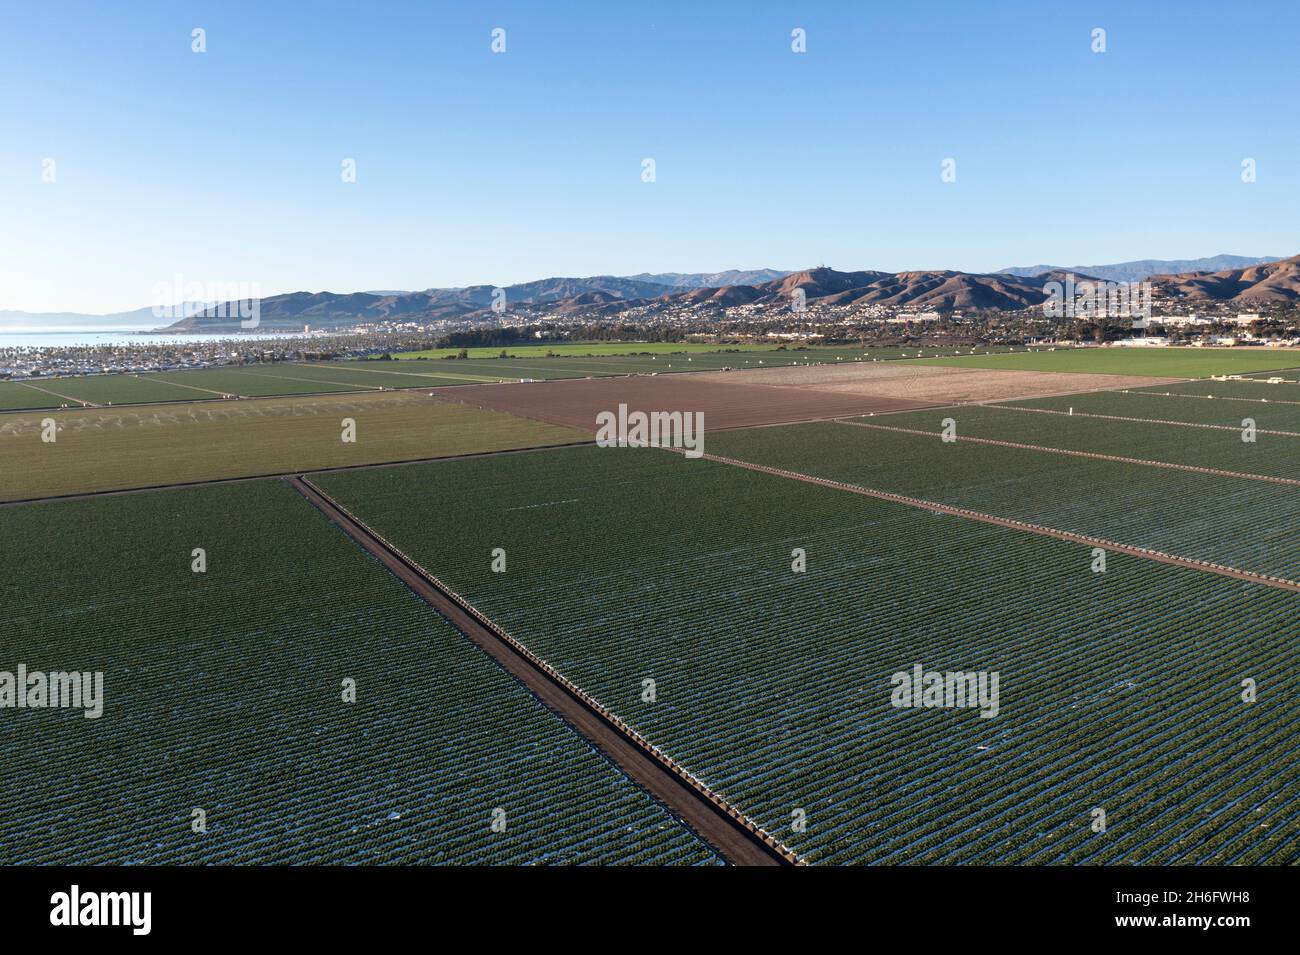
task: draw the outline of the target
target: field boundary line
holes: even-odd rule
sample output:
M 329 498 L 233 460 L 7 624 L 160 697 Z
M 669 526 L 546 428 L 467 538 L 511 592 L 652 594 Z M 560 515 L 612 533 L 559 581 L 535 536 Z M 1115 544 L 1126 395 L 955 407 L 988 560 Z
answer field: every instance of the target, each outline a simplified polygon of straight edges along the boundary
M 501 379 L 451 373 L 431 372 L 427 374 L 418 372 L 399 371 L 386 368 L 371 368 L 353 367 L 354 364 L 359 365 L 367 363 L 388 365 L 389 362 L 376 359 L 361 359 L 349 364 L 340 370 L 352 371 L 363 373 L 398 375 L 417 379 L 422 378 L 436 377 L 456 379 L 480 383 L 501 383 Z M 292 362 L 293 366 L 310 367 L 315 367 L 312 363 Z M 411 387 L 441 387 L 437 385 L 414 385 Z
M 1240 426 L 1209 424 L 1205 423 L 1110 415 L 1074 411 L 1073 413 L 1056 409 L 1034 408 L 1011 404 L 995 403 L 989 402 L 986 406 L 1026 412 L 1062 415 L 1066 416 L 1083 417 L 1130 422 L 1147 423 L 1238 432 L 1242 430 Z M 1256 433 L 1293 437 L 1300 437 L 1300 432 L 1256 428 Z
M 278 374 L 271 372 L 241 372 L 247 376 L 251 376 L 257 379 L 268 379 L 287 380 L 317 384 L 330 384 L 345 388 L 351 391 L 364 393 L 384 390 L 383 386 L 365 384 L 337 382 L 325 379 L 303 378 Z
M 287 478 L 288 483 L 334 523 L 409 585 L 420 581 L 425 587 L 411 587 L 423 598 L 569 724 L 629 776 L 671 808 L 697 835 L 734 864 L 803 865 L 803 861 L 791 850 L 742 813 L 656 745 L 490 619 L 467 600 L 302 475 Z M 596 718 L 604 733 L 593 733 L 591 720 L 574 719 L 577 706 Z M 452 608 L 469 617 L 475 627 L 465 627 L 465 621 L 447 613 Z M 658 769 L 659 779 L 647 779 L 646 763 Z M 540 680 L 563 692 L 562 699 L 539 685 Z M 627 760 L 626 749 L 630 747 L 643 758 L 639 761 Z M 497 642 L 497 648 L 484 644 L 483 631 Z M 664 792 L 663 783 L 669 780 L 677 792 Z M 492 651 L 505 647 L 515 659 Z M 688 803 L 681 799 L 686 793 L 693 797 Z M 395 563 L 408 572 L 398 573 Z
M 1088 545 L 1168 564 L 1202 571 L 1300 593 L 1300 582 L 1283 577 L 1263 574 L 1195 558 L 1184 557 L 1149 548 L 1125 544 L 1098 537 L 1076 533 L 1033 523 L 912 497 L 895 493 L 712 454 L 704 453 L 702 459 L 839 490 L 939 513 L 962 517 L 994 525 L 1033 533 L 1061 540 Z M 684 452 L 676 447 L 664 449 L 684 456 Z
M 396 460 L 362 464 L 339 465 L 316 468 L 299 468 L 286 471 L 140 486 L 80 492 L 4 501 L 0 499 L 0 508 L 131 494 L 286 478 L 303 474 L 320 474 L 386 468 L 525 453 L 588 446 L 594 444 L 594 440 L 588 440 L 465 453 L 435 457 Z
M 229 399 L 232 395 L 239 398 L 249 398 L 254 396 L 244 396 L 237 392 L 225 392 L 177 382 L 163 376 L 167 372 L 150 375 L 156 380 L 179 387 L 186 388 L 202 393 L 214 395 L 221 399 Z M 194 370 L 212 370 L 225 371 L 237 366 L 214 366 L 210 368 L 196 369 Z M 186 399 L 177 399 L 166 403 L 184 403 Z M 206 399 L 190 399 L 190 401 L 200 401 Z M 140 404 L 149 404 L 143 402 Z
M 29 381 L 24 380 L 15 382 L 16 383 L 38 392 L 56 397 L 68 402 L 73 402 L 81 407 L 81 409 L 90 409 L 99 408 L 100 405 L 81 399 L 74 398 L 42 387 Z M 29 411 L 46 410 L 71 410 L 58 408 L 59 409 L 25 409 Z
M 151 376 L 153 380 L 162 382 L 171 386 L 208 395 L 216 395 L 224 399 L 227 394 L 217 391 L 174 381 L 156 376 Z M 207 399 L 190 399 L 180 398 L 178 399 L 165 399 L 159 403 L 173 404 L 209 400 Z M 144 381 L 149 380 L 135 375 L 136 380 Z M 148 404 L 148 402 L 141 402 L 138 404 Z
M 147 401 L 125 401 L 111 406 L 113 410 L 183 405 L 205 404 L 222 400 L 255 401 L 280 400 L 293 400 L 311 398 L 343 398 L 374 394 L 416 394 L 439 388 L 466 387 L 454 384 L 428 384 L 408 387 L 360 386 L 348 391 L 253 395 L 236 392 L 222 392 L 177 382 L 157 376 L 156 380 L 172 385 L 200 392 L 213 397 L 167 399 Z M 67 409 L 50 406 L 22 409 L 0 409 L 0 414 L 17 415 L 49 411 L 56 412 L 72 410 L 102 410 L 108 406 L 90 404 L 87 408 Z M 83 399 L 72 399 L 84 405 Z M 14 384 L 27 384 L 15 380 Z M 292 379 L 306 381 L 310 379 Z
M 1214 468 L 1114 455 L 1098 452 L 1090 452 L 970 436 L 955 435 L 953 440 L 996 446 L 1028 450 L 1121 463 L 1164 468 L 1188 472 L 1296 486 L 1300 486 L 1300 480 L 1246 472 L 1238 472 Z M 845 418 L 833 419 L 837 423 L 871 429 L 902 433 L 942 439 L 942 433 L 894 426 L 873 424 Z
M 1148 396 L 1159 396 L 1175 398 L 1187 398 L 1251 402 L 1288 405 L 1300 405 L 1300 401 L 1287 399 L 1259 398 L 1223 395 L 1217 396 L 1212 395 L 1190 394 L 1138 390 L 1132 389 L 1120 389 L 1118 393 Z

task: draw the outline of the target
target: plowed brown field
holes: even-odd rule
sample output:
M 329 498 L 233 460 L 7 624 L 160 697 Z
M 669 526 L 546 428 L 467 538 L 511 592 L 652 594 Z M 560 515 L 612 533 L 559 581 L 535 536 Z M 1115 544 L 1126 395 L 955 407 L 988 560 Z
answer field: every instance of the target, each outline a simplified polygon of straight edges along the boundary
M 619 404 L 626 404 L 629 411 L 663 411 L 702 412 L 706 429 L 719 430 L 933 407 L 936 402 L 899 396 L 827 392 L 816 389 L 778 387 L 721 380 L 710 374 L 685 374 L 460 386 L 433 390 L 443 397 L 478 407 L 503 411 L 523 417 L 596 431 L 596 415 L 602 411 L 617 412 Z
M 915 401 L 933 405 L 986 402 L 1163 384 L 1182 379 L 1096 374 L 1019 371 L 920 365 L 898 362 L 824 365 L 703 373 L 695 377 L 719 383 L 816 391 L 825 394 L 872 396 L 883 400 L 898 399 Z

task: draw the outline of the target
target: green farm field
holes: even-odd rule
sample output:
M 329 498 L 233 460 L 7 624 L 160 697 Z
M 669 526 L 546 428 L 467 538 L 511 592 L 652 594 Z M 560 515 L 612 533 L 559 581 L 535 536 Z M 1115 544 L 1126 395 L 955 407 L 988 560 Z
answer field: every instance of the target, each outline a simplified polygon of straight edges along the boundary
M 492 353 L 463 360 L 445 358 L 455 351 L 404 353 L 393 357 L 402 359 L 438 356 L 427 360 L 395 361 L 354 359 L 322 362 L 280 362 L 144 373 L 37 378 L 22 382 L 0 382 L 0 411 L 61 408 L 64 404 L 130 404 L 214 400 L 228 396 L 267 397 L 427 388 L 536 379 L 557 379 L 642 374 L 676 373 L 780 365 L 909 359 L 955 353 L 955 349 L 817 347 L 785 350 L 772 346 L 752 346 L 741 351 L 719 352 L 717 346 L 671 346 L 686 351 L 680 354 L 642 345 L 651 354 L 579 354 L 575 345 L 573 353 L 549 359 L 533 345 L 511 350 L 518 358 L 498 359 L 499 349 L 473 350 Z M 974 349 L 979 353 L 993 353 L 992 349 Z
M 190 369 L 179 371 L 157 373 L 153 378 L 158 381 L 180 384 L 210 393 L 206 397 L 219 397 L 226 394 L 250 397 L 262 397 L 366 390 L 355 385 L 334 383 L 291 376 L 275 370 L 257 374 L 247 372 L 241 368 Z
M 1237 695 L 1243 673 L 1276 682 L 1300 664 L 1293 633 L 1295 594 L 1113 553 L 1104 574 L 1092 573 L 1088 547 L 654 450 L 577 448 L 528 454 L 509 463 L 485 459 L 321 475 L 314 482 L 813 863 L 1283 863 L 1296 861 L 1297 698 L 1281 691 L 1246 707 Z M 891 674 L 917 665 L 933 670 L 998 671 L 1001 710 L 993 720 L 972 711 L 891 707 Z M 1105 805 L 1110 825 L 1104 837 L 1090 831 L 1090 810 Z M 825 424 L 821 445 L 861 430 Z M 456 521 L 412 522 L 411 513 L 454 513 Z M 505 573 L 490 568 L 494 547 L 508 555 Z M 795 547 L 806 551 L 806 572 L 791 572 Z M 788 442 L 792 427 L 755 431 Z M 806 815 L 806 830 L 791 828 L 797 809 Z
M 281 481 L 267 481 L 0 509 L 6 669 L 102 671 L 104 707 L 96 720 L 67 709 L 6 710 L 0 728 L 0 860 L 7 864 L 420 864 L 717 863 L 712 851 Z M 193 548 L 206 550 L 206 573 L 191 571 Z M 192 831 L 193 808 L 205 810 L 207 832 Z M 490 828 L 497 807 L 505 811 L 505 832 Z M 355 680 L 355 703 L 342 699 L 346 679 Z
M 284 362 L 151 373 L 39 378 L 26 382 L 0 382 L 0 410 L 19 410 L 61 407 L 64 403 L 129 404 L 216 400 L 228 395 L 247 397 L 268 397 L 420 388 L 501 381 L 502 375 L 444 374 L 422 373 L 427 369 L 417 368 L 410 372 L 376 367 L 376 363 L 351 361 L 347 362 L 299 363 Z
M 462 360 L 449 357 L 411 358 L 418 354 L 455 355 L 453 350 L 395 356 L 407 359 L 411 368 L 434 373 L 457 373 L 479 377 L 548 379 L 631 374 L 662 374 L 719 370 L 725 368 L 764 368 L 806 364 L 912 360 L 923 354 L 929 356 L 953 354 L 957 349 L 876 347 L 845 347 L 815 346 L 807 348 L 757 348 L 739 351 L 695 351 L 680 354 L 668 353 L 587 356 L 575 354 L 546 358 L 544 348 L 540 356 L 503 358 L 487 356 Z M 387 361 L 368 360 L 363 364 L 390 365 Z M 975 348 L 977 352 L 990 353 L 992 349 Z M 491 351 L 493 356 L 500 355 L 500 348 Z M 516 354 L 515 349 L 506 349 L 510 355 Z
M 1039 414 L 1009 406 L 989 405 L 906 413 L 854 420 L 867 425 L 906 428 L 940 434 L 947 418 L 955 422 L 957 439 L 971 437 L 1252 474 L 1268 475 L 1300 481 L 1300 431 L 1294 435 L 1255 434 L 1255 442 L 1243 442 L 1241 430 L 1214 430 L 1148 422 L 1117 421 L 1080 414 Z M 1258 416 L 1257 427 L 1264 428 L 1275 422 L 1267 414 Z
M 810 423 L 788 426 L 720 432 L 709 435 L 704 446 L 707 453 L 848 483 L 1187 557 L 1219 563 L 1262 574 L 1300 580 L 1300 496 L 1294 486 L 965 442 L 945 443 L 933 437 L 882 431 L 841 423 Z M 900 416 L 886 415 L 867 420 L 890 425 Z
M 1002 349 L 979 346 L 972 348 L 926 348 L 872 347 L 856 348 L 816 345 L 799 348 L 768 343 L 723 344 L 711 343 L 628 342 L 591 342 L 477 347 L 465 349 L 469 359 L 498 359 L 503 350 L 512 358 L 629 357 L 677 355 L 688 356 L 750 354 L 796 354 L 820 360 L 834 360 L 834 356 L 860 356 L 865 352 L 880 358 L 914 357 L 921 352 L 931 356 L 973 352 L 980 353 L 993 353 Z M 438 360 L 454 360 L 460 350 L 453 347 L 394 353 L 393 358 L 403 360 L 423 359 Z
M 315 381 L 351 386 L 359 390 L 382 389 L 403 389 L 494 382 L 500 381 L 499 377 L 448 374 L 421 374 L 425 369 L 413 366 L 409 372 L 405 367 L 386 362 L 338 361 L 311 363 L 282 363 L 240 366 L 239 374 L 257 376 L 273 384 L 277 379 Z
M 0 500 L 14 500 L 333 467 L 496 451 L 590 439 L 577 431 L 413 393 L 360 394 L 274 399 L 13 414 L 0 418 L 0 451 L 5 465 L 0 477 Z M 42 440 L 44 419 L 56 421 L 56 440 L 48 443 Z M 354 420 L 356 442 L 343 442 L 343 419 Z
M 924 363 L 1009 370 L 1088 373 L 1190 378 L 1294 368 L 1300 367 L 1300 349 L 1160 347 L 1090 347 L 1027 351 L 998 355 L 922 359 Z
M 52 407 L 58 407 L 67 402 L 54 395 L 49 394 L 29 385 L 15 382 L 0 382 L 0 411 L 27 410 Z
M 1072 408 L 1075 415 L 1084 414 L 1213 425 L 1241 429 L 1245 418 L 1254 419 L 1257 428 L 1300 433 L 1300 402 L 1294 403 L 1220 397 L 1208 398 L 1191 395 L 1164 394 L 1163 385 L 1160 389 L 1117 392 L 1101 392 L 1007 402 L 1007 406 L 1069 412 Z M 1111 421 L 1116 433 L 1124 433 L 1127 422 Z M 1199 432 L 1184 433 L 1185 440 L 1192 442 L 1204 436 Z
M 51 393 L 71 399 L 74 406 L 78 402 L 102 405 L 117 404 L 173 402 L 217 397 L 210 394 L 168 382 L 153 376 L 138 376 L 121 374 L 41 379 L 32 383 Z
M 1300 405 L 1300 382 L 1294 372 L 1282 371 L 1275 375 L 1227 380 L 1206 379 L 1134 389 L 1140 393 L 1149 393 L 1181 395 L 1201 397 L 1246 399 L 1264 402 L 1293 402 Z M 1281 382 L 1269 384 L 1270 377 L 1283 378 Z

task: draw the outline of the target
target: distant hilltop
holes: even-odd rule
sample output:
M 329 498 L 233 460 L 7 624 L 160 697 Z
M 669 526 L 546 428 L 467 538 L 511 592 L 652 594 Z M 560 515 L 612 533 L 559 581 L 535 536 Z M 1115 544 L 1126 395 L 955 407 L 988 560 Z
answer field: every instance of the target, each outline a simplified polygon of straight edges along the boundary
M 554 277 L 502 287 L 485 285 L 415 291 L 331 292 L 293 292 L 260 299 L 259 332 L 300 331 L 305 324 L 320 330 L 383 322 L 490 321 L 496 317 L 492 306 L 504 295 L 505 308 L 526 306 L 540 315 L 604 318 L 635 308 L 654 310 L 780 306 L 801 292 L 807 302 L 834 305 L 862 304 L 915 307 L 939 311 L 966 309 L 1020 310 L 1043 304 L 1047 285 L 1073 275 L 1076 281 L 1151 281 L 1157 293 L 1168 299 L 1262 304 L 1300 301 L 1300 256 L 1278 260 L 1223 255 L 1193 260 L 1150 260 L 1072 268 L 1033 266 L 986 273 L 941 270 L 844 272 L 823 266 L 793 271 L 766 269 L 697 273 L 642 273 L 630 276 Z M 78 325 L 153 328 L 161 323 L 148 308 L 110 316 L 0 312 L 0 329 Z M 234 308 L 212 314 L 197 312 L 165 326 L 165 332 L 240 332 L 238 313 Z
M 1235 269 L 1277 261 L 1282 256 L 1252 257 L 1223 254 L 1210 257 L 1197 259 L 1165 260 L 1145 259 L 1107 265 L 1067 266 L 1040 265 L 1025 267 L 1014 267 L 1000 270 L 999 274 L 1011 274 L 1023 276 L 1032 276 L 1054 271 L 1061 271 L 1086 274 L 1105 281 L 1124 282 L 1139 282 L 1156 275 L 1174 275 L 1195 272 L 1213 272 Z
M 262 298 L 259 328 L 264 331 L 339 327 L 362 323 L 493 320 L 493 299 L 503 291 L 505 307 L 527 306 L 552 315 L 587 315 L 597 319 L 637 307 L 656 309 L 702 306 L 723 308 L 747 305 L 786 305 L 798 288 L 808 302 L 916 305 L 935 309 L 978 308 L 1018 310 L 1042 303 L 1046 282 L 1064 279 L 1064 273 L 1047 273 L 1041 276 L 985 275 L 952 271 L 884 272 L 841 272 L 825 267 L 783 273 L 755 284 L 690 285 L 670 286 L 633 277 L 552 278 L 504 287 L 485 285 L 388 295 L 361 293 L 344 294 L 299 292 Z M 199 313 L 168 326 L 167 331 L 222 332 L 238 330 L 238 319 Z M 696 276 L 678 276 L 686 281 Z
M 506 307 L 527 306 L 541 316 L 612 317 L 633 308 L 662 312 L 680 308 L 786 307 L 798 291 L 809 304 L 906 306 L 938 311 L 990 309 L 1013 311 L 1040 306 L 1048 295 L 1048 284 L 1074 277 L 1075 281 L 1104 280 L 1104 276 L 1081 270 L 1052 269 L 1027 276 L 1007 272 L 987 274 L 945 270 L 842 272 L 825 266 L 785 273 L 751 284 L 693 285 L 669 286 L 637 277 L 552 278 L 503 288 Z M 261 328 L 266 330 L 337 327 L 356 323 L 447 320 L 488 322 L 495 318 L 492 306 L 497 287 L 483 285 L 457 289 L 437 289 L 394 295 L 295 293 L 261 300 Z M 1147 276 L 1160 294 L 1173 299 L 1201 299 L 1252 303 L 1300 301 L 1300 259 L 1296 258 L 1224 271 Z M 171 330 L 225 332 L 236 327 L 230 320 L 195 315 L 169 326 Z M 697 282 L 701 276 L 680 276 Z

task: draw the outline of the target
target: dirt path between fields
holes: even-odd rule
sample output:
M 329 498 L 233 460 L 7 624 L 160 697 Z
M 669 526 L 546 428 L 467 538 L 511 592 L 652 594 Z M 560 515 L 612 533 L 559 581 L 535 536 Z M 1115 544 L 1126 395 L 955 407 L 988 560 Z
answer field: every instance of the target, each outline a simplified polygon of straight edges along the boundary
M 178 382 L 158 375 L 153 379 L 175 387 L 189 390 L 208 395 L 213 395 L 228 400 L 227 395 L 234 394 Z M 158 403 L 171 403 L 195 402 L 207 399 L 168 399 L 167 401 Z M 137 404 L 152 404 L 156 402 L 138 402 Z
M 71 402 L 83 408 L 98 408 L 100 405 L 59 393 L 27 381 L 16 382 L 32 390 L 53 396 L 67 402 Z M 26 409 L 33 412 L 46 409 Z M 65 409 L 47 409 L 50 410 L 67 410 Z
M 1140 547 L 953 506 L 787 470 L 705 453 L 703 459 L 861 495 L 940 513 L 963 517 L 986 523 L 1144 558 L 1167 564 L 1198 570 L 1294 592 L 1300 592 L 1300 582 L 1192 558 L 1187 558 L 1147 548 Z M 680 449 L 664 448 L 673 453 L 683 453 Z
M 652 794 L 733 865 L 798 865 L 798 858 L 634 730 L 434 577 L 305 479 L 296 475 L 287 482 L 343 531 L 508 672 L 624 772 Z
M 1140 459 L 1103 453 L 1058 448 L 1001 440 L 959 435 L 955 435 L 954 440 L 959 441 L 1115 462 L 1163 468 L 1224 477 L 1244 479 L 1296 486 L 1300 486 L 1300 480 L 1289 478 L 1144 459 Z M 942 438 L 941 432 L 874 424 L 847 419 L 835 419 L 835 423 L 877 430 L 909 434 L 932 438 Z
M 1140 390 L 1123 390 L 1118 393 L 1142 396 L 1155 396 L 1177 398 L 1191 398 L 1207 400 L 1251 402 L 1256 403 L 1291 405 L 1300 405 L 1300 400 L 1220 395 L 1213 396 L 1209 395 L 1146 391 Z
M 1091 418 L 1129 422 L 1148 423 L 1175 426 L 1241 432 L 1242 428 L 1238 426 L 1192 422 L 1163 419 L 1113 415 L 1022 406 L 1011 404 L 997 404 L 996 407 L 1022 412 Z M 1300 437 L 1300 432 L 1256 428 L 1256 433 L 1292 437 Z

